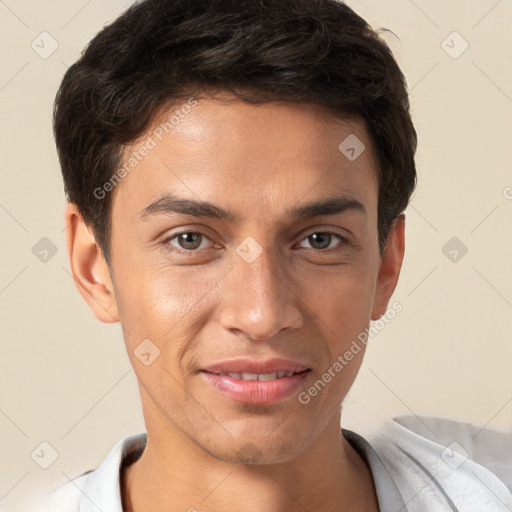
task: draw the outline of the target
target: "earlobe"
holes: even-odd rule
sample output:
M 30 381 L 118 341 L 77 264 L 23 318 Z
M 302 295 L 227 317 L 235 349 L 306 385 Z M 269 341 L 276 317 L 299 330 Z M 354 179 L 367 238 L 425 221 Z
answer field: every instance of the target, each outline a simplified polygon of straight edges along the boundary
M 113 283 L 111 279 L 109 269 L 104 257 L 103 252 L 96 242 L 92 232 L 85 223 L 75 204 L 71 203 L 66 206 L 65 215 L 67 247 L 73 278 L 80 293 L 89 305 L 97 318 L 101 321 L 107 323 L 119 322 L 119 317 Z
M 395 220 L 390 230 L 382 256 L 377 281 L 371 320 L 377 320 L 383 316 L 387 309 L 389 301 L 396 287 L 398 280 L 403 260 L 405 249 L 405 214 L 400 214 Z

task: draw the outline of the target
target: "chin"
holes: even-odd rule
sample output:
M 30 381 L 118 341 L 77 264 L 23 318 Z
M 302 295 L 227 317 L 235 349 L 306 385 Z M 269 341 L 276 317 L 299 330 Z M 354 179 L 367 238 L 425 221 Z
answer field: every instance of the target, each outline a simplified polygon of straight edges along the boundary
M 270 443 L 266 437 L 256 441 L 253 436 L 252 440 L 235 446 L 225 447 L 225 449 L 208 450 L 211 455 L 220 460 L 231 463 L 235 463 L 247 465 L 268 465 L 286 463 L 297 457 L 302 452 L 301 447 L 296 442 L 292 443 L 288 443 L 280 440 L 275 444 Z

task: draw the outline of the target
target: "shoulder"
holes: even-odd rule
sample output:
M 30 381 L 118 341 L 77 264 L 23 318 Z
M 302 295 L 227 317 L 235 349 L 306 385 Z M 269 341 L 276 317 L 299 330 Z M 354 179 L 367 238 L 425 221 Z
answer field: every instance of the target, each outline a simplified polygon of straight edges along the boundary
M 89 475 L 93 471 L 90 471 L 52 489 L 48 492 L 40 492 L 32 497 L 28 503 L 24 505 L 26 512 L 71 512 L 79 510 L 80 497 L 81 491 L 85 488 Z
M 79 509 L 80 500 L 83 495 L 90 477 L 95 471 L 90 470 L 77 477 L 55 488 L 46 499 L 47 503 L 53 506 L 53 510 L 70 512 Z
M 27 512 L 72 512 L 76 511 L 87 512 L 97 512 L 98 509 L 110 512 L 122 511 L 120 491 L 120 474 L 123 464 L 140 454 L 145 446 L 147 438 L 146 433 L 140 433 L 128 437 L 121 440 L 113 447 L 108 455 L 98 467 L 84 472 L 78 476 L 59 485 L 52 489 L 45 495 L 36 496 Z
M 486 468 L 494 474 L 512 491 L 512 432 L 504 432 L 483 426 L 479 426 L 466 422 L 461 422 L 449 419 L 436 417 L 403 416 L 394 419 L 393 423 L 406 429 L 438 445 L 443 446 L 443 456 L 448 463 L 452 455 L 452 451 L 462 455 L 462 458 L 458 458 L 452 465 L 462 462 L 465 457 Z
M 383 424 L 372 436 L 370 442 L 399 488 L 405 499 L 411 501 L 411 510 L 421 510 L 421 507 L 429 506 L 431 510 L 449 510 L 448 506 L 453 507 L 457 510 L 471 511 L 490 510 L 503 511 L 512 509 L 512 434 L 498 431 L 448 419 L 435 417 L 403 416 Z M 418 505 L 414 509 L 415 501 Z

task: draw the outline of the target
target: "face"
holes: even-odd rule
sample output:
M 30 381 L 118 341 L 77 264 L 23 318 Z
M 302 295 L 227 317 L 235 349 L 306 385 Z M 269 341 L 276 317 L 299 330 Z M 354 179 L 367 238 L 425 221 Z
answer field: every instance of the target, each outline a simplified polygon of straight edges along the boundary
M 122 323 L 127 351 L 137 375 L 148 432 L 178 432 L 208 454 L 223 460 L 273 463 L 292 459 L 313 443 L 331 421 L 339 421 L 340 405 L 356 377 L 364 352 L 364 346 L 333 378 L 306 401 L 305 394 L 348 349 L 370 322 L 384 313 L 397 278 L 401 259 L 391 247 L 381 259 L 378 249 L 376 159 L 363 121 L 343 122 L 308 105 L 272 103 L 254 106 L 237 100 L 226 104 L 219 98 L 195 101 L 168 133 L 157 128 L 173 112 L 165 112 L 130 151 L 141 158 L 115 189 L 113 198 L 111 250 L 114 305 L 109 306 Z M 355 135 L 367 148 L 353 161 L 337 148 L 350 135 Z M 244 373 L 270 373 L 260 381 L 244 381 L 239 374 Z M 280 378 L 272 372 L 286 370 L 295 374 Z

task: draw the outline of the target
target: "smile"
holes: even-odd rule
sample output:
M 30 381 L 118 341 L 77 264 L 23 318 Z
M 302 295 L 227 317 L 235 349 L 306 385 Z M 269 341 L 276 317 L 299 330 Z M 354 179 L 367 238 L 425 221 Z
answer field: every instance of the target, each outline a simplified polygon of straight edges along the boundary
M 257 373 L 238 373 L 234 372 L 220 373 L 215 375 L 221 375 L 228 376 L 234 379 L 245 380 L 251 380 L 266 381 L 288 377 L 294 375 L 294 371 L 278 371 L 276 372 L 255 374 Z
M 236 402 L 250 404 L 268 405 L 280 402 L 285 400 L 296 393 L 303 385 L 306 378 L 308 377 L 310 370 L 308 369 L 296 373 L 292 371 L 280 371 L 268 373 L 244 373 L 229 372 L 222 374 L 211 373 L 206 371 L 200 372 L 209 387 L 224 396 Z

